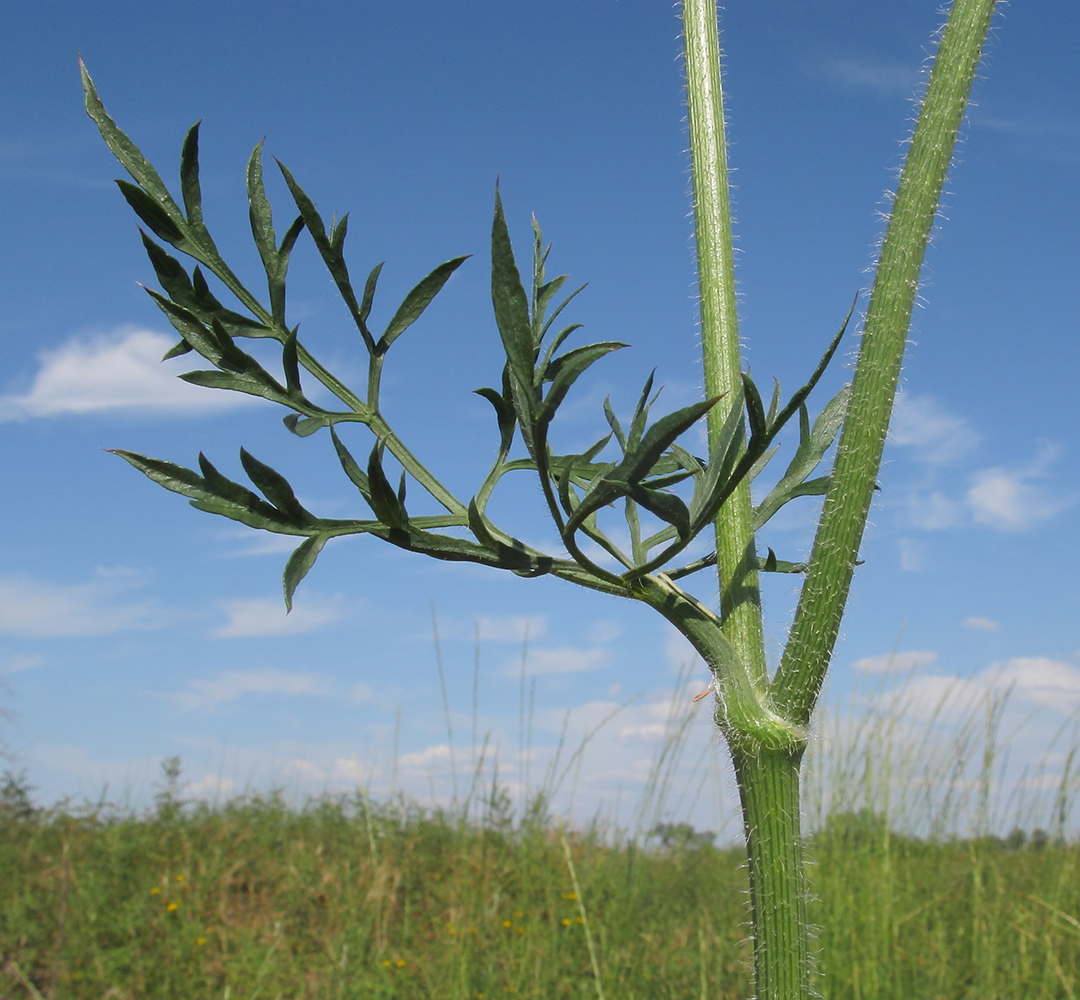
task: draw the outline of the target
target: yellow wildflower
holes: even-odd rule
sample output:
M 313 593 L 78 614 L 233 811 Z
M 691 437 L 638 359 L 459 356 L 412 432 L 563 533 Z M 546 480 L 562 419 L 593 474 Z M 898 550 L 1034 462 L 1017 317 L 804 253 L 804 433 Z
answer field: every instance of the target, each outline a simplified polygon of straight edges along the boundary
M 179 909 L 179 904 L 175 902 L 170 902 L 166 908 L 168 912 L 174 912 Z

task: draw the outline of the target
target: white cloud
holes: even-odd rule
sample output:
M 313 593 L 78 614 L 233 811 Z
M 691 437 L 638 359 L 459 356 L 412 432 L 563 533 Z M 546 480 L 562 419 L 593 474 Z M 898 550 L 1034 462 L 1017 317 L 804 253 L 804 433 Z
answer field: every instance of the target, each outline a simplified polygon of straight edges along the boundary
M 0 633 L 40 638 L 45 637 L 101 636 L 118 632 L 155 628 L 161 625 L 161 614 L 151 602 L 124 605 L 111 603 L 119 591 L 127 588 L 128 583 L 118 576 L 101 573 L 99 579 L 85 584 L 56 584 L 25 577 L 0 577 Z
M 827 68 L 831 76 L 849 88 L 870 91 L 882 96 L 891 97 L 897 96 L 910 97 L 918 84 L 920 76 L 920 66 L 908 63 L 889 62 L 878 59 L 871 60 L 853 59 L 835 59 L 829 61 Z
M 920 572 L 926 567 L 926 554 L 925 547 L 916 540 L 908 538 L 901 538 L 898 542 L 900 568 L 902 572 Z
M 201 798 L 213 800 L 219 800 L 227 798 L 235 793 L 238 787 L 237 782 L 230 778 L 211 773 L 205 773 L 202 778 L 196 781 L 187 783 L 182 788 L 183 797 Z
M 46 662 L 44 657 L 36 655 L 15 655 L 9 657 L 0 664 L 0 674 L 12 674 L 22 672 L 39 668 Z
M 300 543 L 296 536 L 286 535 L 246 528 L 235 530 L 229 530 L 218 533 L 220 537 L 229 541 L 237 541 L 241 546 L 223 555 L 238 558 L 271 555 L 291 554 Z
M 451 747 L 444 743 L 429 746 L 420 751 L 403 754 L 399 757 L 398 765 L 401 770 L 411 773 L 427 773 L 433 769 L 449 765 L 451 758 Z
M 381 769 L 372 763 L 361 763 L 355 754 L 348 758 L 339 757 L 333 761 L 332 769 L 334 782 L 340 787 L 351 787 L 358 786 L 363 789 L 369 786 L 381 773 Z
M 1018 657 L 990 667 L 981 675 L 985 683 L 1013 687 L 1014 694 L 1022 699 L 1047 707 L 1070 708 L 1080 701 L 1080 670 L 1066 662 L 1043 657 Z
M 294 605 L 292 612 L 287 614 L 283 602 L 277 599 L 263 598 L 228 600 L 219 605 L 228 617 L 227 623 L 211 633 L 216 638 L 228 638 L 298 634 L 316 629 L 339 620 L 344 616 L 338 601 L 324 602 L 321 606 L 303 605 Z
M 471 618 L 463 616 L 444 616 L 440 614 L 437 618 L 439 639 L 473 642 L 478 638 L 484 642 L 508 643 L 520 646 L 527 636 L 530 643 L 544 635 L 547 630 L 547 616 L 542 614 L 524 615 L 481 615 Z
M 910 651 L 885 654 L 859 659 L 852 664 L 852 669 L 864 673 L 905 673 L 931 665 L 938 661 L 938 653 L 931 651 Z
M 352 686 L 349 697 L 352 704 L 363 704 L 369 702 L 373 699 L 373 692 L 370 686 L 363 682 L 358 682 Z
M 313 786 L 318 786 L 326 783 L 326 771 L 314 761 L 302 758 L 295 758 L 285 763 L 281 768 L 280 772 L 284 778 L 293 780 L 302 785 Z
M 999 631 L 1000 627 L 999 623 L 989 618 L 977 616 L 970 616 L 961 623 L 963 627 L 978 630 L 990 632 L 995 632 Z
M 527 635 L 530 641 L 540 637 L 546 632 L 547 624 L 546 617 L 542 615 L 483 616 L 478 618 L 475 627 L 481 641 L 512 642 L 521 643 Z
M 906 393 L 898 393 L 889 430 L 889 439 L 894 445 L 913 449 L 913 458 L 931 465 L 946 465 L 971 452 L 979 444 L 979 437 L 963 418 L 950 413 L 931 397 L 926 395 L 913 396 Z
M 928 531 L 940 530 L 956 526 L 962 519 L 962 508 L 939 491 L 934 491 L 927 495 L 913 494 L 908 501 L 908 519 L 914 527 Z
M 1054 516 L 1065 504 L 1048 496 L 1046 490 L 1035 482 L 1039 474 L 1039 469 L 1016 472 L 998 467 L 979 471 L 973 477 L 967 498 L 974 520 L 978 523 L 1005 530 L 1018 531 L 1027 529 Z
M 648 723 L 643 725 L 631 726 L 624 726 L 619 729 L 619 739 L 626 742 L 655 742 L 663 738 L 668 728 L 664 723 Z
M 981 704 L 985 702 L 989 694 L 989 687 L 980 680 L 971 680 L 952 675 L 916 675 L 907 680 L 902 686 L 882 696 L 880 700 L 886 719 L 926 720 L 935 719 L 943 724 L 971 717 L 971 713 Z
M 190 684 L 190 690 L 173 694 L 172 698 L 182 710 L 209 710 L 221 704 L 252 694 L 270 694 L 290 697 L 305 696 L 327 697 L 336 693 L 336 686 L 332 680 L 324 675 L 312 673 L 299 673 L 276 669 L 245 671 L 228 671 L 213 678 L 193 680 Z
M 689 664 L 700 661 L 699 654 L 685 637 L 672 626 L 667 626 L 667 640 L 665 644 L 665 658 L 669 666 L 678 671 Z
M 1045 657 L 1017 657 L 991 665 L 970 678 L 947 674 L 913 673 L 894 686 L 889 678 L 882 676 L 883 686 L 865 702 L 892 726 L 933 719 L 936 726 L 984 724 L 982 719 L 988 707 L 1008 694 L 1010 703 L 1015 705 L 1001 731 L 1029 729 L 1032 709 L 1048 709 L 1062 717 L 1080 709 L 1080 669 L 1070 663 Z M 915 668 L 935 663 L 938 657 L 932 653 L 897 654 L 893 664 Z M 872 657 L 855 665 L 864 672 L 883 674 L 890 657 Z
M 132 411 L 175 414 L 205 414 L 255 403 L 255 398 L 242 394 L 209 389 L 192 385 L 177 378 L 176 362 L 161 364 L 162 355 L 175 344 L 177 338 L 145 330 L 127 328 L 89 339 L 72 339 L 39 355 L 40 366 L 28 391 L 21 395 L 0 396 L 0 421 L 19 421 L 33 418 L 112 411 Z M 191 369 L 190 358 L 179 360 L 180 371 Z
M 602 648 L 582 649 L 567 647 L 548 649 L 530 647 L 528 651 L 527 671 L 531 675 L 548 675 L 584 672 L 598 670 L 607 666 L 608 651 Z M 506 669 L 509 674 L 516 676 L 520 673 L 520 663 Z
M 617 622 L 605 619 L 601 619 L 594 622 L 588 633 L 588 640 L 593 643 L 604 644 L 618 639 L 623 633 L 623 627 Z

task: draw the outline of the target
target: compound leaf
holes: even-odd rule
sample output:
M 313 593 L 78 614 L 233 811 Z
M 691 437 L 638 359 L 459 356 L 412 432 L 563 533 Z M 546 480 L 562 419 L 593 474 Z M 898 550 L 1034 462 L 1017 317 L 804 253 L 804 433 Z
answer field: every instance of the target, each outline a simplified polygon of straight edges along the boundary
M 298 585 L 311 569 L 329 536 L 320 534 L 308 537 L 290 556 L 283 573 L 283 585 L 284 595 L 287 612 L 292 610 L 292 599 Z
M 514 256 L 499 191 L 496 186 L 495 205 L 491 242 L 492 273 L 491 280 L 492 299 L 496 321 L 517 390 L 531 405 L 535 352 L 529 317 L 528 302 Z
M 280 473 L 256 459 L 242 447 L 240 454 L 241 462 L 248 476 L 270 502 L 275 507 L 298 525 L 309 524 L 316 520 L 297 500 L 290 484 Z
M 382 467 L 382 455 L 384 446 L 381 441 L 377 441 L 369 458 L 367 475 L 370 493 L 366 498 L 377 518 L 391 529 L 409 530 L 409 517 L 397 494 L 389 482 Z
M 185 242 L 185 237 L 180 227 L 168 211 L 157 201 L 139 187 L 119 178 L 116 182 L 124 198 L 139 217 L 159 238 L 178 248 Z
M 454 272 L 468 257 L 468 255 L 454 258 L 438 266 L 415 286 L 407 295 L 387 327 L 376 347 L 376 354 L 384 355 L 391 345 L 411 324 L 417 320 Z M 365 289 L 365 303 L 368 296 Z
M 349 451 L 340 439 L 332 424 L 331 426 L 331 435 L 338 458 L 346 475 L 366 499 L 370 497 L 371 490 L 367 475 L 362 471 Z

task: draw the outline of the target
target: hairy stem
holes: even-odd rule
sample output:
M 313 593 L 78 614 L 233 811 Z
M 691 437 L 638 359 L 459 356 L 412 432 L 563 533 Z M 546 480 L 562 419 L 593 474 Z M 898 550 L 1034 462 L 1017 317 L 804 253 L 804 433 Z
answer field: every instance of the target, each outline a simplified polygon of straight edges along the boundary
M 803 754 L 802 747 L 789 751 L 733 747 L 732 755 L 740 793 L 748 855 L 754 937 L 756 997 L 804 1000 L 811 995 L 809 972 L 809 944 L 806 921 L 804 867 L 800 826 L 800 767 Z
M 734 394 L 740 390 L 740 355 L 725 136 L 715 0 L 683 0 L 685 63 L 706 397 Z M 717 564 L 725 631 L 738 650 L 757 685 L 767 683 L 760 604 L 752 526 L 752 507 L 749 483 L 744 480 L 721 508 L 716 521 Z M 710 441 L 720 433 L 726 414 L 716 406 L 708 413 Z
M 774 683 L 773 696 L 778 708 L 797 722 L 807 723 L 819 694 L 836 640 L 879 469 L 925 251 L 971 87 L 997 0 L 955 0 L 935 59 L 926 94 L 899 183 L 875 277 L 846 419 L 842 430 L 832 480 L 820 520 L 807 575 L 790 636 Z

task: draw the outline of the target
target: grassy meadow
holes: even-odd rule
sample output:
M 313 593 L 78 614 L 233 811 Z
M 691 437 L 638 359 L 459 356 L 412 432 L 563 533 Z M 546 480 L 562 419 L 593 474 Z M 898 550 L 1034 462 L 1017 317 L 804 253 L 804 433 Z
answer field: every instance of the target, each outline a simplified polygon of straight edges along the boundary
M 539 791 L 522 812 L 496 782 L 459 809 L 425 808 L 404 798 L 321 797 L 298 806 L 281 795 L 251 794 L 214 805 L 181 800 L 178 760 L 170 760 L 153 809 L 139 814 L 105 805 L 35 809 L 24 785 L 10 775 L 0 798 L 0 997 L 4 1000 L 245 1000 L 281 998 L 407 1000 L 746 998 L 752 991 L 744 854 L 683 822 L 664 822 L 646 834 L 621 832 L 600 821 L 564 832 Z M 1005 699 L 973 705 L 958 725 L 946 700 L 921 728 L 905 725 L 913 706 L 894 702 L 883 719 L 858 700 L 851 713 L 827 716 L 807 772 L 807 848 L 813 860 L 811 914 L 817 929 L 819 992 L 827 998 L 969 998 L 1035 1000 L 1080 996 L 1080 845 L 1064 833 L 1074 803 L 1076 749 L 1051 744 L 1042 767 L 1005 787 L 999 732 Z M 657 780 L 669 780 L 689 729 L 683 719 L 674 719 L 657 761 Z

